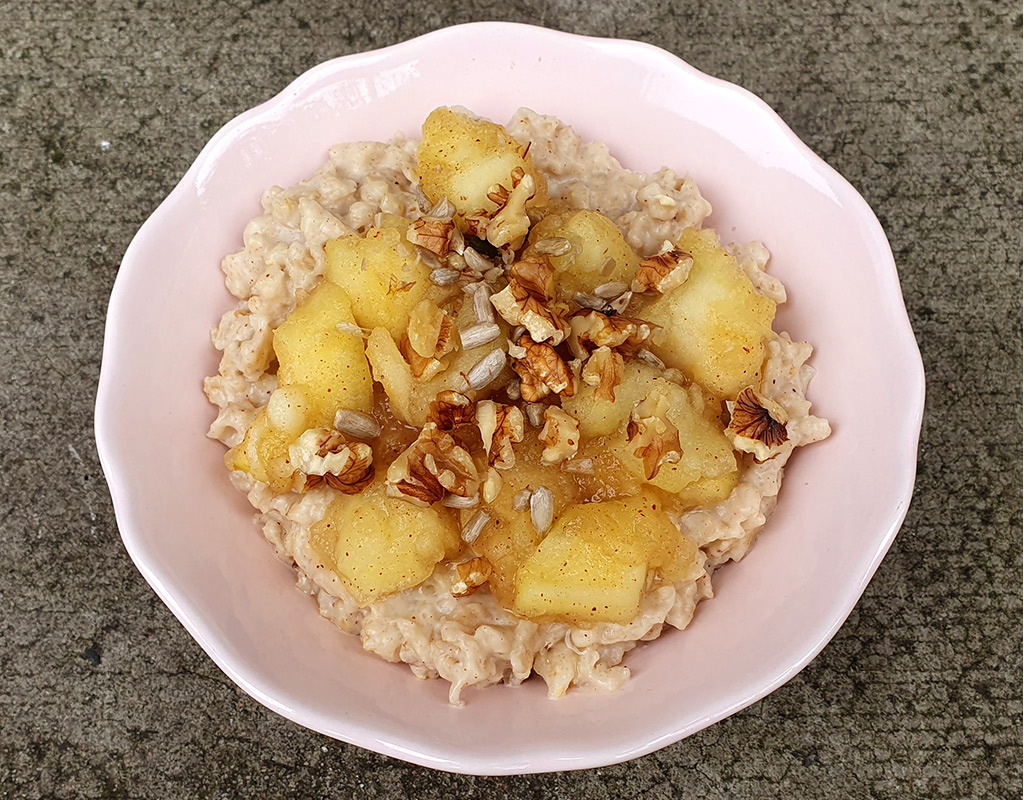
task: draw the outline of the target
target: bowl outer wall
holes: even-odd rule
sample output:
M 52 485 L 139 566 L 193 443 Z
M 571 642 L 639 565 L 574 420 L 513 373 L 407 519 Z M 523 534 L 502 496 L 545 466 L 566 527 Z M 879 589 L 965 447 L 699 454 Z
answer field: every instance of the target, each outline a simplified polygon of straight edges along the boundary
M 595 767 L 641 755 L 684 737 L 754 702 L 793 676 L 829 641 L 858 599 L 905 517 L 913 485 L 924 392 L 923 367 L 902 301 L 892 256 L 878 221 L 855 189 L 805 147 L 765 104 L 742 89 L 704 75 L 662 50 L 638 43 L 584 38 L 521 25 L 478 23 L 439 31 L 387 49 L 329 61 L 304 74 L 273 99 L 233 120 L 217 133 L 165 202 L 144 225 L 127 250 L 111 296 L 97 404 L 97 442 L 125 545 L 142 574 L 215 662 L 251 696 L 289 719 L 338 739 L 429 767 L 478 774 L 501 774 Z M 448 707 L 446 683 L 416 681 L 404 666 L 378 661 L 315 614 L 311 599 L 294 590 L 292 573 L 273 557 L 251 521 L 252 510 L 226 480 L 222 446 L 203 435 L 214 414 L 201 392 L 201 377 L 216 373 L 218 359 L 208 332 L 234 301 L 224 288 L 219 260 L 241 247 L 241 230 L 259 211 L 258 199 L 267 185 L 291 185 L 319 168 L 333 142 L 385 139 L 397 130 L 413 137 L 426 113 L 441 104 L 460 104 L 502 122 L 522 104 L 569 121 L 585 139 L 600 139 L 629 168 L 652 172 L 664 164 L 691 173 L 716 211 L 709 221 L 726 241 L 763 240 L 772 252 L 771 267 L 790 290 L 775 327 L 815 343 L 814 363 L 822 368 L 808 392 L 817 412 L 833 421 L 834 437 L 794 455 L 777 512 L 750 557 L 717 573 L 715 601 L 702 605 L 686 633 L 672 632 L 627 657 L 634 678 L 615 695 L 579 690 L 550 703 L 540 682 L 466 692 L 466 707 Z

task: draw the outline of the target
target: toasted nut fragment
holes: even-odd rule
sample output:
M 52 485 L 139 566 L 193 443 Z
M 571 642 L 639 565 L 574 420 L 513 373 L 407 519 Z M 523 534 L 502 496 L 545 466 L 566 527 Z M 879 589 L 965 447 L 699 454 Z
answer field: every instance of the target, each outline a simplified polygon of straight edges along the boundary
M 555 406 L 548 406 L 545 410 L 545 424 L 538 437 L 546 445 L 541 456 L 543 461 L 550 464 L 558 463 L 573 458 L 577 452 L 580 439 L 579 430 L 579 424 L 576 418 Z
M 655 392 L 643 400 L 633 409 L 627 428 L 627 435 L 635 456 L 643 461 L 646 480 L 653 480 L 662 466 L 667 463 L 677 463 L 681 457 L 681 449 L 678 430 L 668 419 L 669 402 L 665 395 L 660 392 Z
M 569 397 L 573 396 L 575 389 L 575 379 L 571 370 L 558 354 L 553 347 L 547 344 L 534 342 L 527 334 L 520 338 L 518 345 L 525 351 L 524 355 L 513 362 L 513 368 L 521 378 L 520 392 L 524 401 L 533 403 L 552 393 Z
M 511 172 L 513 187 L 510 193 L 499 183 L 487 197 L 499 205 L 499 209 L 492 216 L 486 227 L 486 238 L 490 243 L 499 248 L 509 246 L 514 250 L 519 249 L 529 231 L 530 219 L 526 210 L 526 204 L 536 194 L 536 184 L 533 176 L 524 172 L 521 167 L 517 167 Z
M 688 277 L 693 265 L 693 259 L 690 254 L 673 247 L 671 242 L 666 242 L 662 252 L 642 261 L 632 282 L 631 289 L 635 292 L 653 292 L 664 293 L 683 284 Z
M 777 454 L 779 448 L 788 441 L 787 423 L 789 418 L 787 412 L 776 402 L 760 394 L 751 387 L 747 387 L 740 392 L 737 400 L 726 404 L 731 416 L 731 420 L 725 432 L 736 450 L 753 454 L 758 461 L 763 461 Z
M 407 500 L 415 505 L 426 506 L 439 501 L 445 497 L 446 492 L 463 497 L 471 497 L 477 493 L 479 486 L 479 475 L 471 455 L 448 434 L 440 431 L 436 424 L 427 422 L 419 436 L 389 467 L 387 477 L 387 495 Z
M 453 234 L 457 229 L 452 221 L 433 217 L 423 217 L 414 221 L 408 228 L 407 237 L 410 243 L 423 248 L 443 259 L 453 250 L 452 243 Z
M 423 359 L 440 358 L 454 349 L 453 324 L 452 319 L 431 300 L 423 300 L 413 308 L 410 314 L 407 333 L 412 350 Z
M 446 431 L 452 430 L 460 425 L 472 422 L 475 416 L 474 402 L 466 395 L 456 391 L 446 390 L 438 393 L 430 404 L 428 419 L 436 425 L 439 430 Z
M 499 469 L 511 469 L 515 464 L 515 455 L 511 444 L 523 441 L 525 424 L 522 411 L 517 407 L 498 403 L 488 400 L 483 400 L 477 403 L 476 416 L 484 447 L 490 464 Z
M 424 358 L 417 353 L 412 346 L 407 334 L 402 336 L 399 346 L 399 350 L 409 365 L 414 376 L 423 381 L 428 381 L 446 369 L 448 364 L 435 357 Z
M 578 311 L 570 320 L 572 335 L 584 346 L 616 348 L 625 355 L 634 355 L 659 327 L 644 320 L 620 316 L 610 316 L 595 310 Z
M 492 572 L 492 565 L 486 558 L 476 557 L 468 561 L 455 566 L 456 578 L 451 587 L 451 593 L 453 597 L 462 597 L 470 595 L 478 588 L 486 583 Z
M 499 314 L 512 326 L 523 325 L 529 332 L 533 340 L 539 342 L 550 340 L 553 345 L 559 344 L 569 334 L 569 326 L 565 318 L 565 306 L 555 301 L 554 269 L 544 258 L 531 258 L 512 264 L 509 281 L 505 289 L 492 295 L 490 301 Z
M 306 430 L 289 449 L 289 457 L 293 466 L 305 476 L 301 491 L 305 492 L 324 483 L 333 488 L 346 494 L 357 494 L 373 480 L 374 473 L 372 448 L 366 443 L 349 443 L 343 434 L 324 428 Z
M 589 385 L 597 387 L 595 391 L 595 398 L 609 402 L 615 402 L 615 388 L 622 382 L 623 376 L 624 362 L 622 356 L 608 347 L 600 347 L 592 353 L 583 368 L 581 375 L 582 380 Z
M 542 302 L 550 302 L 555 296 L 555 271 L 553 267 L 546 259 L 532 258 L 527 258 L 514 263 L 510 269 L 510 277 L 516 281 L 532 295 Z

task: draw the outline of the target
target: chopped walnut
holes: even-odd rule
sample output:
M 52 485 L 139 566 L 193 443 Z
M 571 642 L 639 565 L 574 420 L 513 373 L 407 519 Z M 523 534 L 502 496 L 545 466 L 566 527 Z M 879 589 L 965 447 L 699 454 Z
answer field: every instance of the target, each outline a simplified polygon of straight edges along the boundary
M 577 454 L 580 439 L 579 424 L 577 419 L 556 406 L 548 406 L 545 410 L 545 424 L 539 435 L 540 440 L 546 445 L 541 456 L 544 462 L 551 464 L 558 463 L 573 458 Z
M 572 335 L 584 348 L 588 345 L 596 348 L 605 347 L 613 348 L 626 355 L 634 355 L 654 333 L 658 326 L 644 320 L 617 315 L 610 316 L 595 310 L 588 309 L 576 313 L 570 320 Z
M 325 483 L 332 488 L 347 494 L 356 494 L 366 487 L 374 478 L 373 455 L 370 445 L 359 442 L 348 442 L 343 434 L 324 428 L 306 430 L 289 449 L 289 457 L 293 466 L 304 476 L 301 491 L 305 492 Z
M 416 440 L 390 465 L 387 475 L 387 491 L 388 495 L 406 500 L 416 505 L 427 506 L 444 498 L 446 492 L 463 497 L 472 497 L 479 489 L 479 474 L 470 453 L 458 445 L 450 435 L 439 430 L 435 423 L 427 423 Z
M 657 391 L 642 400 L 633 410 L 627 428 L 627 435 L 635 456 L 643 461 L 645 476 L 648 481 L 653 480 L 664 464 L 678 462 L 682 456 L 678 430 L 668 418 L 669 402 L 665 395 Z
M 631 289 L 635 292 L 652 292 L 665 293 L 683 284 L 688 277 L 693 265 L 693 259 L 690 254 L 672 247 L 671 242 L 666 242 L 665 248 L 658 254 L 642 261 L 632 282 Z
M 486 583 L 492 572 L 492 565 L 485 557 L 476 557 L 470 560 L 456 565 L 454 579 L 451 588 L 452 597 L 464 597 L 473 593 L 478 588 Z
M 516 167 L 511 174 L 513 189 L 509 191 L 498 183 L 487 196 L 499 206 L 486 226 L 486 238 L 490 243 L 499 248 L 509 246 L 513 251 L 520 248 L 529 231 L 530 219 L 526 210 L 526 204 L 536 194 L 536 182 L 532 175 L 525 173 L 521 167 Z
M 423 217 L 414 221 L 409 227 L 406 235 L 409 242 L 425 249 L 444 259 L 453 249 L 453 235 L 457 229 L 452 221 L 431 217 Z
M 413 348 L 407 334 L 402 337 L 399 346 L 399 350 L 409 365 L 414 377 L 424 381 L 428 381 L 448 368 L 446 363 L 437 358 L 423 358 Z
M 522 349 L 523 355 L 513 361 L 513 368 L 521 379 L 520 391 L 523 400 L 529 403 L 533 403 L 552 393 L 568 397 L 574 396 L 575 388 L 575 378 L 571 369 L 551 345 L 534 342 L 529 335 L 524 335 L 519 338 L 518 347 Z
M 778 450 L 788 441 L 787 423 L 789 418 L 784 408 L 776 402 L 760 394 L 751 387 L 747 387 L 740 392 L 737 400 L 726 404 L 731 416 L 730 422 L 725 432 L 736 450 L 753 454 L 758 461 L 763 461 L 777 454 Z
M 515 464 L 515 455 L 511 444 L 523 441 L 525 423 L 522 411 L 518 407 L 494 402 L 489 400 L 483 400 L 477 403 L 476 416 L 484 447 L 490 464 L 499 469 L 511 469 Z
M 554 300 L 554 268 L 544 259 L 531 258 L 514 263 L 510 271 L 509 282 L 505 289 L 492 295 L 489 300 L 499 314 L 511 325 L 525 327 L 535 342 L 551 341 L 554 346 L 561 343 L 569 333 L 569 325 L 564 316 L 565 307 Z
M 449 431 L 461 425 L 472 422 L 475 417 L 475 409 L 474 402 L 466 395 L 456 391 L 446 390 L 438 393 L 430 404 L 428 419 L 436 425 L 441 431 Z
M 615 388 L 622 382 L 624 365 L 622 356 L 606 346 L 599 348 L 592 353 L 583 368 L 581 375 L 582 380 L 589 385 L 596 386 L 595 398 L 604 401 L 615 402 Z

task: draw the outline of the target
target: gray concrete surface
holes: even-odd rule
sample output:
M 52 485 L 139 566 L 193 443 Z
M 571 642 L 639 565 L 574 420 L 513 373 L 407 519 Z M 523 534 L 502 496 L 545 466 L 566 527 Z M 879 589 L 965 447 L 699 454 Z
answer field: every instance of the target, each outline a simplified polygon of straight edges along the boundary
M 35 3 L 0 2 L 0 513 L 0 797 L 314 797 L 319 798 L 1020 797 L 1021 791 L 1021 18 L 1019 4 L 991 1 L 827 0 L 817 3 L 655 3 L 473 0 L 461 4 L 272 0 L 208 3 L 159 0 Z M 554 776 L 484 779 L 438 774 L 322 738 L 268 712 L 233 686 L 204 655 L 136 572 L 121 545 L 92 438 L 92 415 L 107 296 L 127 242 L 221 124 L 276 92 L 305 69 L 330 57 L 387 45 L 449 23 L 488 18 L 533 22 L 570 31 L 641 39 L 673 51 L 705 71 L 747 87 L 766 99 L 805 140 L 857 186 L 877 212 L 890 237 L 930 382 L 917 492 L 903 531 L 849 621 L 819 657 L 788 685 L 740 714 L 644 759 L 606 769 Z

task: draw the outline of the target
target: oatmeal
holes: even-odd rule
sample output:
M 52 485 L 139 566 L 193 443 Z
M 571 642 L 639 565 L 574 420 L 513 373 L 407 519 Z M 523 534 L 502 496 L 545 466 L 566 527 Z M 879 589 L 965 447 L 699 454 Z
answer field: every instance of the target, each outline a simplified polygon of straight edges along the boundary
M 769 252 L 759 243 L 724 246 L 705 222 L 712 209 L 692 181 L 666 168 L 650 176 L 625 170 L 600 143 L 583 143 L 566 123 L 523 109 L 504 127 L 443 107 L 427 117 L 422 140 L 337 145 L 316 175 L 291 188 L 271 187 L 244 235 L 245 248 L 222 261 L 227 287 L 239 300 L 213 332 L 213 345 L 223 353 L 219 374 L 205 380 L 206 395 L 220 410 L 208 434 L 226 445 L 230 479 L 256 509 L 264 534 L 326 617 L 385 660 L 406 663 L 417 676 L 447 679 L 452 703 L 460 703 L 464 688 L 541 677 L 554 698 L 573 686 L 620 687 L 629 677 L 625 654 L 671 627 L 685 629 L 700 601 L 711 597 L 714 570 L 745 555 L 775 507 L 785 464 L 795 448 L 829 436 L 829 423 L 810 414 L 811 347 L 772 329 L 776 306 L 787 298 L 781 282 L 766 271 Z

